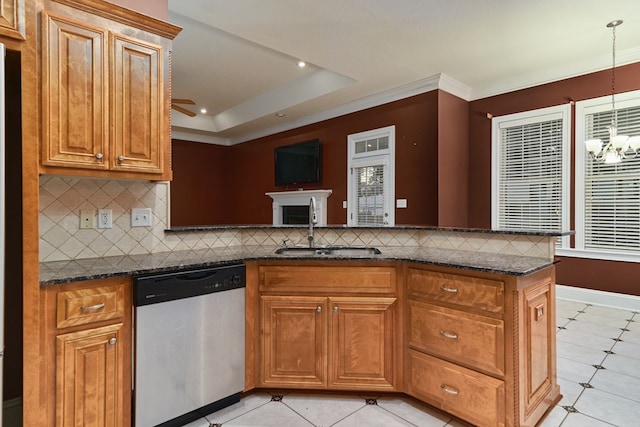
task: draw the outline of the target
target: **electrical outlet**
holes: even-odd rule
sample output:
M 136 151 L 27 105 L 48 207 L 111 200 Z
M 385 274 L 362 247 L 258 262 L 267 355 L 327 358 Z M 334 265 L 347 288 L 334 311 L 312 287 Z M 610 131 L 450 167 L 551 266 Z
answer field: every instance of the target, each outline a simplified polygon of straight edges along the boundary
M 112 222 L 112 210 L 110 209 L 99 209 L 98 212 L 98 223 L 97 227 L 100 229 L 110 229 L 113 227 Z
M 152 218 L 152 212 L 150 208 L 132 208 L 131 213 L 131 227 L 150 227 L 152 224 L 151 216 Z
M 95 210 L 91 209 L 84 209 L 80 211 L 80 229 L 91 229 L 95 228 Z

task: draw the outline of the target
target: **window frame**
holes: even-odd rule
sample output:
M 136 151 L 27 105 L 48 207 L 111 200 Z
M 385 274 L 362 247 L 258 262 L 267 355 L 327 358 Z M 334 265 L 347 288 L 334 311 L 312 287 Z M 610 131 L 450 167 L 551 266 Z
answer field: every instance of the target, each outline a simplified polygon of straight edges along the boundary
M 562 154 L 561 193 L 561 207 L 562 211 L 560 221 L 561 231 L 570 230 L 571 166 L 570 148 L 571 144 L 571 104 L 562 104 L 560 105 L 526 111 L 492 118 L 491 155 L 492 162 L 491 173 L 491 229 L 499 229 L 498 225 L 500 210 L 500 202 L 501 151 L 502 147 L 501 130 L 508 128 L 558 119 L 562 119 Z M 568 248 L 570 244 L 570 236 L 566 235 L 559 237 L 555 248 Z
M 640 254 L 636 255 L 628 251 L 618 251 L 614 250 L 585 248 L 586 228 L 585 214 L 586 206 L 585 182 L 586 178 L 586 161 L 589 161 L 584 144 L 586 136 L 586 116 L 590 114 L 608 111 L 612 111 L 611 95 L 599 97 L 576 102 L 575 135 L 575 229 L 576 233 L 575 240 L 575 247 L 569 250 L 558 253 L 562 255 L 585 258 L 636 262 L 640 261 Z M 616 110 L 632 107 L 640 107 L 640 90 L 616 94 Z
M 353 134 L 347 135 L 347 225 L 357 227 L 375 226 L 372 224 L 357 224 L 357 201 L 354 192 L 354 169 L 358 167 L 363 167 L 379 165 L 384 165 L 384 186 L 386 207 L 388 212 L 387 223 L 381 226 L 390 227 L 395 226 L 395 125 L 389 126 Z M 381 138 L 388 137 L 388 148 L 369 152 L 360 153 L 356 153 L 356 143 L 376 138 Z

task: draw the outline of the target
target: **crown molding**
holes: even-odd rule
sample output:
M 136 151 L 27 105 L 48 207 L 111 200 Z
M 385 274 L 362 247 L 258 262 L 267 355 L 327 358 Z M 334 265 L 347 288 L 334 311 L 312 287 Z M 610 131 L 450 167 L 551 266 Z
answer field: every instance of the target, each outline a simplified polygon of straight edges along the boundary
M 260 131 L 244 135 L 230 140 L 230 144 L 234 145 L 304 126 L 353 113 L 435 90 L 439 89 L 468 101 L 472 88 L 444 74 L 440 73 L 435 75 L 372 95 L 340 106 L 332 109 Z

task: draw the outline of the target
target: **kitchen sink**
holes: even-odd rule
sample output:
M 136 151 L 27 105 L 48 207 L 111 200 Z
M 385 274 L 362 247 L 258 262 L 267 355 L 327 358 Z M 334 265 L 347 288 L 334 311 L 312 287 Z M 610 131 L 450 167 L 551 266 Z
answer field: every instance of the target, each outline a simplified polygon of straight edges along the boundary
M 381 251 L 377 248 L 373 247 L 339 246 L 327 246 L 305 247 L 300 247 L 295 246 L 291 247 L 284 247 L 278 248 L 275 252 L 276 254 L 285 255 L 312 256 L 364 256 L 381 254 Z

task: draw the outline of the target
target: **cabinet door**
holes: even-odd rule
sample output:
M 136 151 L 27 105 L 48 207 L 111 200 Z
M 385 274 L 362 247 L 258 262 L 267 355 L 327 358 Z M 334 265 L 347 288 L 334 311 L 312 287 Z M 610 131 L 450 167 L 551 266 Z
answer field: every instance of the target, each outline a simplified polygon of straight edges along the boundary
M 395 298 L 345 298 L 330 298 L 331 322 L 330 332 L 332 347 L 332 354 L 330 367 L 331 375 L 331 385 L 341 387 L 371 389 L 393 389 L 393 374 L 394 342 L 393 338 Z
M 112 133 L 111 138 L 112 159 L 111 166 L 113 170 L 154 173 L 162 173 L 163 157 L 168 154 L 161 147 L 162 131 L 167 124 L 162 122 L 163 88 L 163 68 L 161 64 L 163 53 L 161 46 L 149 43 L 122 35 L 111 34 L 111 75 L 112 79 L 111 108 Z
M 326 337 L 327 311 L 327 298 L 321 297 L 261 296 L 261 324 L 262 328 L 261 345 L 261 355 L 262 385 L 275 386 L 302 386 L 306 387 L 315 386 L 324 387 L 326 383 L 326 365 L 327 341 Z
M 4 0 L 0 2 L 0 35 L 6 36 L 20 40 L 25 40 L 25 5 L 23 0 Z
M 74 167 L 103 170 L 108 168 L 108 157 L 107 146 L 108 136 L 107 81 L 107 67 L 105 62 L 107 37 L 106 31 L 81 22 L 77 22 L 60 16 L 43 12 L 43 122 L 42 161 L 43 165 Z
M 123 395 L 125 386 L 124 381 L 124 341 L 122 343 L 123 323 L 60 335 L 56 338 L 56 427 L 81 426 L 103 427 L 123 425 L 124 420 Z

